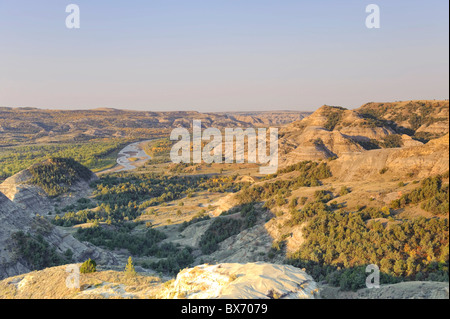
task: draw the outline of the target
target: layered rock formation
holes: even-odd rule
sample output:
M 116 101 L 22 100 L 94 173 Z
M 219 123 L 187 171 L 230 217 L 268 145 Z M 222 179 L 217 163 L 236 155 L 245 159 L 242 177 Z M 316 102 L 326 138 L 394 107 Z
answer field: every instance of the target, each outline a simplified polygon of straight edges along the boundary
M 368 142 L 372 139 L 381 139 L 395 132 L 386 127 L 375 127 L 369 124 L 369 122 L 356 112 L 337 107 L 325 106 L 320 108 L 310 116 L 300 121 L 294 122 L 281 130 L 280 135 L 282 162 L 283 165 L 289 165 L 304 160 L 318 160 L 333 157 L 338 157 L 350 153 L 360 153 L 366 149 L 358 142 Z
M 418 178 L 423 178 L 443 173 L 449 170 L 449 134 L 441 138 L 431 141 L 424 145 L 392 149 L 383 149 L 366 151 L 359 154 L 344 154 L 338 159 L 329 163 L 334 177 L 341 181 L 354 181 L 372 179 L 385 179 L 394 176 L 399 178 L 408 176 Z
M 411 101 L 405 101 L 385 103 L 368 103 L 362 106 L 355 111 L 361 114 L 367 114 L 372 115 L 387 121 L 395 122 L 397 126 L 416 131 L 416 132 L 429 133 L 441 136 L 449 132 L 449 101 L 435 100 L 413 100 Z
M 397 135 L 399 146 L 406 149 L 423 146 L 421 141 L 441 137 L 449 132 L 448 124 L 449 106 L 448 101 L 409 101 L 394 103 L 369 103 L 356 110 L 348 110 L 343 108 L 324 105 L 308 117 L 290 124 L 280 130 L 280 166 L 293 164 L 305 160 L 319 160 L 329 158 L 356 157 L 374 148 L 387 147 L 395 147 L 386 142 L 391 135 Z M 382 149 L 378 151 L 381 157 L 396 151 Z

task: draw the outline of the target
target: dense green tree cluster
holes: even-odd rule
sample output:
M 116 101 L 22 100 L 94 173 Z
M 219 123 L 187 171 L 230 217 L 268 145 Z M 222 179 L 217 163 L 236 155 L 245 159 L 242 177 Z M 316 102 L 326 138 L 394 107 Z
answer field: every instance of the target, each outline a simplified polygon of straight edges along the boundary
M 96 199 L 102 202 L 108 202 L 121 205 L 127 204 L 130 201 L 144 201 L 143 205 L 147 207 L 154 206 L 163 202 L 174 200 L 180 198 L 185 194 L 197 190 L 207 190 L 214 187 L 221 187 L 226 184 L 231 186 L 235 178 L 222 178 L 202 176 L 170 176 L 152 173 L 140 174 L 130 174 L 124 173 L 113 176 L 106 176 L 95 182 L 93 185 L 96 189 L 94 193 Z M 150 202 L 144 200 L 149 198 Z
M 160 164 L 170 162 L 170 151 L 174 142 L 169 140 L 170 139 L 161 139 L 147 144 L 144 148 L 144 149 L 147 154 L 151 156 L 151 159 L 147 162 L 150 164 Z
M 331 212 L 331 208 L 324 203 L 320 201 L 314 201 L 307 203 L 302 209 L 298 210 L 291 210 L 291 217 L 290 221 L 288 221 L 289 226 L 292 226 L 300 224 L 304 222 L 310 218 L 314 216 L 319 212 Z
M 184 231 L 187 227 L 198 222 L 211 219 L 209 215 L 207 215 L 204 213 L 200 213 L 195 216 L 189 221 L 184 221 L 178 228 L 178 229 L 180 232 Z
M 75 205 L 64 208 L 63 211 L 71 210 L 61 217 L 57 215 L 52 222 L 56 225 L 69 227 L 78 224 L 95 221 L 112 223 L 124 220 L 133 220 L 141 215 L 146 208 L 182 198 L 196 191 L 206 190 L 225 191 L 234 191 L 240 187 L 239 184 L 233 185 L 236 176 L 231 177 L 205 176 L 169 176 L 155 173 L 139 174 L 120 173 L 115 175 L 107 175 L 92 183 L 91 186 L 95 189 L 93 193 L 96 206 L 92 201 L 85 199 Z M 76 209 L 81 207 L 81 211 Z
M 327 120 L 324 126 L 326 130 L 333 131 L 340 121 L 341 121 L 345 108 L 339 107 L 330 107 L 329 113 L 328 111 L 326 115 L 327 119 Z
M 212 223 L 207 230 L 202 236 L 199 242 L 199 245 L 204 255 L 205 254 L 209 254 L 217 250 L 219 246 L 219 243 L 228 238 L 239 233 L 241 230 L 243 224 L 242 220 L 238 219 L 223 217 L 217 217 Z
M 379 143 L 382 147 L 387 148 L 399 148 L 403 146 L 403 143 L 401 135 L 397 134 L 392 134 L 384 137 L 382 142 Z
M 425 143 L 429 141 L 430 139 L 442 136 L 442 134 L 436 134 L 425 132 L 416 132 L 423 125 L 428 126 L 436 122 L 449 120 L 449 119 L 432 116 L 436 109 L 431 105 L 424 102 L 416 101 L 418 102 L 411 102 L 406 105 L 400 110 L 396 110 L 386 105 L 382 105 L 376 109 L 372 109 L 368 108 L 358 111 L 368 122 L 371 127 L 387 127 L 399 134 L 406 134 Z M 399 125 L 396 123 L 409 123 L 408 128 Z M 390 112 L 389 120 L 384 118 Z
M 419 187 L 408 193 L 403 195 L 400 199 L 395 200 L 391 202 L 391 208 L 396 209 L 412 204 L 413 205 L 421 203 L 421 208 L 434 214 L 439 215 L 444 215 L 449 213 L 449 184 L 443 182 L 443 179 L 448 178 L 448 171 L 446 174 L 430 177 L 422 181 Z
M 326 282 L 332 286 L 339 287 L 343 290 L 351 290 L 355 291 L 362 288 L 366 288 L 366 279 L 369 274 L 366 270 L 367 265 L 350 268 L 338 269 L 331 267 L 325 267 L 328 271 L 326 277 Z M 401 282 L 403 280 L 401 278 L 380 272 L 380 283 L 385 284 L 392 284 Z
M 362 287 L 364 283 L 359 266 L 374 264 L 378 265 L 385 278 L 393 278 L 390 282 L 395 282 L 405 278 L 415 280 L 439 280 L 448 281 L 448 256 L 449 252 L 448 225 L 448 219 L 428 219 L 423 217 L 412 220 L 400 220 L 386 224 L 376 219 L 389 217 L 389 209 L 379 210 L 372 208 L 356 212 L 333 211 L 323 203 L 315 202 L 318 207 L 310 207 L 303 215 L 303 221 L 308 221 L 303 231 L 305 241 L 291 259 L 292 263 L 300 267 L 306 267 L 311 274 L 318 280 L 326 280 L 337 283 L 344 289 L 353 289 Z M 340 275 L 346 276 L 343 280 Z
M 151 268 L 157 271 L 162 273 L 166 273 L 171 275 L 175 275 L 181 270 L 192 264 L 195 258 L 192 255 L 192 249 L 189 247 L 185 247 L 172 254 L 166 258 L 155 262 L 148 263 L 144 262 L 143 266 L 147 268 Z
M 157 256 L 164 255 L 165 250 L 161 250 L 158 244 L 167 237 L 163 233 L 151 228 L 146 230 L 144 234 L 134 234 L 130 232 L 138 225 L 134 223 L 122 223 L 119 225 L 105 227 L 99 226 L 87 228 L 79 228 L 75 234 L 76 238 L 82 241 L 88 241 L 97 246 L 104 247 L 110 250 L 125 248 L 133 255 L 138 256 Z
M 103 203 L 94 209 L 87 209 L 76 212 L 68 212 L 61 217 L 57 215 L 52 221 L 52 223 L 58 226 L 69 227 L 79 224 L 97 222 L 106 222 L 109 224 L 127 220 L 134 220 L 141 214 L 136 203 L 137 202 L 129 202 L 128 204 L 123 206 L 107 204 Z
M 66 227 L 70 227 L 75 225 L 103 219 L 103 216 L 98 211 L 83 210 L 76 212 L 71 212 L 67 213 L 61 217 L 58 215 L 51 221 L 54 225 Z
M 222 193 L 227 192 L 236 192 L 243 188 L 244 183 L 235 183 L 238 176 L 237 174 L 235 175 L 213 176 L 201 182 L 198 187 L 201 189 L 207 190 L 210 192 L 218 192 Z
M 171 243 L 160 243 L 167 237 L 161 232 L 154 229 L 148 229 L 144 232 L 132 232 L 138 224 L 132 223 L 122 223 L 112 226 L 103 227 L 99 226 L 84 229 L 79 228 L 75 236 L 78 240 L 88 241 L 97 246 L 103 247 L 110 250 L 121 249 L 127 249 L 133 256 L 146 257 L 155 257 L 161 259 L 155 262 L 143 262 L 142 266 L 158 271 L 169 274 L 175 274 L 180 270 L 191 264 L 194 259 L 192 255 L 192 249 Z
M 331 177 L 331 173 L 326 163 L 320 163 L 309 161 L 305 161 L 287 167 L 274 174 L 267 177 L 268 180 L 262 185 L 244 186 L 241 192 L 237 196 L 237 197 L 241 204 L 257 202 L 264 200 L 267 200 L 275 196 L 282 198 L 278 203 L 278 205 L 283 205 L 284 203 L 282 199 L 287 197 L 290 192 L 301 187 L 309 187 L 318 186 L 321 184 L 320 179 Z M 298 176 L 288 179 L 269 181 L 272 179 L 282 174 L 290 173 L 295 171 L 299 173 Z M 266 207 L 273 207 L 272 203 L 268 203 Z
M 247 204 L 239 207 L 240 212 L 240 218 L 226 217 L 221 216 L 215 219 L 214 220 L 200 239 L 199 246 L 204 254 L 209 254 L 215 251 L 219 248 L 219 243 L 230 237 L 239 233 L 243 230 L 254 226 L 257 219 L 257 211 L 253 204 Z M 233 212 L 237 209 L 235 208 Z
M 68 191 L 69 187 L 78 181 L 83 180 L 87 181 L 92 178 L 92 173 L 89 169 L 70 158 L 50 158 L 50 160 L 31 166 L 29 170 L 32 176 L 30 183 L 42 187 L 49 196 L 57 196 Z
M 403 146 L 404 144 L 402 138 L 400 134 L 391 134 L 386 136 L 380 140 L 372 139 L 363 141 L 361 140 L 357 141 L 357 143 L 367 150 L 377 149 L 384 148 L 399 148 Z
M 82 210 L 91 209 L 96 207 L 96 204 L 93 202 L 88 198 L 79 198 L 76 203 L 68 205 L 59 210 L 58 212 L 80 211 Z
M 12 234 L 11 238 L 14 244 L 14 250 L 18 258 L 24 260 L 29 267 L 34 270 L 39 270 L 50 267 L 66 264 L 72 262 L 73 251 L 68 250 L 63 254 L 58 253 L 55 248 L 50 246 L 50 244 L 46 241 L 42 235 L 33 236 L 20 231 Z
M 277 171 L 277 174 L 284 174 L 289 173 L 294 171 L 299 172 L 304 179 L 309 179 L 314 178 L 319 179 L 323 179 L 331 177 L 331 172 L 329 168 L 325 162 L 320 163 L 313 161 L 303 161 L 296 164 L 291 165 Z M 273 177 L 277 176 L 270 175 L 268 176 Z
M 325 190 L 316 190 L 314 194 L 314 200 L 319 202 L 326 203 L 333 199 L 334 197 L 332 193 L 332 192 Z

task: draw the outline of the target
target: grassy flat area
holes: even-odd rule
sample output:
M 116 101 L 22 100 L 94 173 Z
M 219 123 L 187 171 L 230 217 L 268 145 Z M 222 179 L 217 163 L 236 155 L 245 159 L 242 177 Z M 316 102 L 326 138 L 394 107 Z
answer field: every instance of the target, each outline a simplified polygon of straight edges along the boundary
M 9 177 L 22 170 L 51 157 L 57 157 L 72 158 L 84 165 L 95 172 L 110 168 L 116 164 L 117 155 L 121 148 L 130 142 L 129 140 L 117 139 L 100 139 L 91 141 L 87 143 L 63 143 L 47 144 L 6 147 L 0 148 L 0 180 Z

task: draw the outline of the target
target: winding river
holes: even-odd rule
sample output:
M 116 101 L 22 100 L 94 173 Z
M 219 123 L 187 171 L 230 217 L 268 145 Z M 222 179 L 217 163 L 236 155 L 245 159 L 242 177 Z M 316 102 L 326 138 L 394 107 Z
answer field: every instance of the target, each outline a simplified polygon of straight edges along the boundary
M 117 172 L 123 171 L 127 171 L 136 169 L 138 163 L 144 162 L 151 158 L 140 146 L 140 144 L 149 142 L 152 140 L 142 141 L 133 143 L 128 145 L 121 150 L 118 154 L 117 164 L 123 167 L 119 169 L 118 168 Z M 133 161 L 129 159 L 138 159 Z
M 119 151 L 116 162 L 118 163 L 115 167 L 97 173 L 98 175 L 100 174 L 125 171 L 130 171 L 135 169 L 139 166 L 144 163 L 151 158 L 148 154 L 147 155 L 141 146 L 141 144 L 153 141 L 154 140 L 145 140 L 143 141 L 135 142 L 127 145 L 123 149 Z

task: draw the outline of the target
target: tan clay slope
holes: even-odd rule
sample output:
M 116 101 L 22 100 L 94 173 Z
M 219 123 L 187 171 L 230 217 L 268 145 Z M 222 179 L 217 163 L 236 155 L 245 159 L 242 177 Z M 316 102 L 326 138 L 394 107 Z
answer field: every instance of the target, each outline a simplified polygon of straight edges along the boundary
M 429 142 L 425 145 L 409 147 L 397 149 L 385 149 L 366 151 L 359 154 L 347 154 L 342 156 L 338 159 L 329 163 L 334 179 L 341 181 L 380 180 L 386 180 L 393 177 L 400 178 L 408 177 L 413 178 L 423 178 L 443 173 L 449 170 L 449 133 L 443 137 Z

